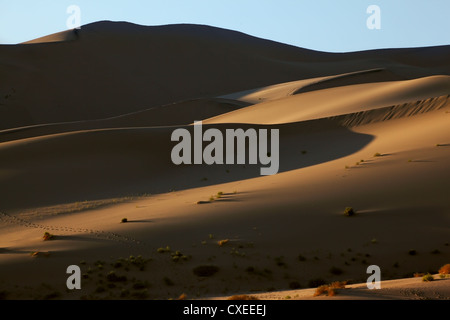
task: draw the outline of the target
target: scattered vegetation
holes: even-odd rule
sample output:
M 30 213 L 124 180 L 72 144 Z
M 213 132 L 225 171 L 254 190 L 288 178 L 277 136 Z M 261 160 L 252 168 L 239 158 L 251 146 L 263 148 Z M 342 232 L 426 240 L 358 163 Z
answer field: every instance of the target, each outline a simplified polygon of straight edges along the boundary
M 422 277 L 422 281 L 427 282 L 429 282 L 434 280 L 434 277 L 429 273 L 428 273 Z
M 111 271 L 107 274 L 106 278 L 108 281 L 113 282 L 125 282 L 127 281 L 127 277 L 125 276 L 119 276 L 114 272 L 116 271 Z
M 53 240 L 55 239 L 55 236 L 54 235 L 49 233 L 50 232 L 45 232 L 43 236 L 43 239 L 44 241 Z
M 439 274 L 450 275 L 450 264 L 447 264 L 443 266 L 439 269 L 438 273 L 439 271 Z
M 190 259 L 190 257 L 183 254 L 179 251 L 175 251 L 175 252 L 171 254 L 173 262 L 177 262 L 181 260 L 186 261 Z
M 346 207 L 344 211 L 344 215 L 349 216 L 354 216 L 356 214 L 355 210 L 351 207 Z
M 219 271 L 219 267 L 212 265 L 202 265 L 194 268 L 193 271 L 194 274 L 199 277 L 208 277 L 212 276 L 218 272 Z
M 344 289 L 346 286 L 347 282 L 343 281 L 342 282 L 338 281 L 334 282 L 330 283 L 332 284 L 324 285 L 320 285 L 316 290 L 314 294 L 314 296 L 319 296 L 325 293 L 329 296 L 333 296 L 337 294 L 336 289 Z
M 222 239 L 224 240 L 219 240 L 218 243 L 219 246 L 221 247 L 230 241 L 228 240 L 230 239 Z
M 158 253 L 162 253 L 171 252 L 171 250 L 170 246 L 166 246 L 166 248 L 161 248 L 163 247 L 158 248 L 157 251 Z
M 50 253 L 48 252 L 34 251 L 29 254 L 33 257 L 37 257 L 41 256 L 48 257 L 50 256 Z
M 270 277 L 272 273 L 272 271 L 266 268 L 263 270 L 262 271 L 252 266 L 250 266 L 245 269 L 245 270 L 248 274 L 265 277 Z

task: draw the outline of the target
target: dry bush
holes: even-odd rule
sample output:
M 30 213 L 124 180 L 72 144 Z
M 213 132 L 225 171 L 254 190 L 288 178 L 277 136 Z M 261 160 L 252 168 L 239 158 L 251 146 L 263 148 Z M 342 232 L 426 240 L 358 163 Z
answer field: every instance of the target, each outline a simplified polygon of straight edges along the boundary
M 439 269 L 439 274 L 450 274 L 450 264 L 447 264 L 443 266 Z
M 326 285 L 322 285 L 317 288 L 314 294 L 314 296 L 319 296 L 326 293 L 329 296 L 335 296 L 337 293 L 335 289 L 344 289 L 346 286 L 347 282 L 345 281 L 335 281 L 330 284 Z
M 52 240 L 56 237 L 54 235 L 49 233 L 50 232 L 45 232 L 43 238 L 44 241 Z
M 229 239 L 226 239 L 218 241 L 218 244 L 220 247 L 224 245 L 229 242 Z

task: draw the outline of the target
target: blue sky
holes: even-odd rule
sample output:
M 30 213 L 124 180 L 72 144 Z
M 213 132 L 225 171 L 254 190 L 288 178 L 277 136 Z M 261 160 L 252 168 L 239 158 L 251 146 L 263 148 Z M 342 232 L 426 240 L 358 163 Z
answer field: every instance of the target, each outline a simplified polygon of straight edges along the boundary
M 77 5 L 81 9 L 81 25 L 101 20 L 126 21 L 144 25 L 159 25 L 177 23 L 205 24 L 239 31 L 252 35 L 310 49 L 332 52 L 342 52 L 381 48 L 426 46 L 450 44 L 450 0 L 444 0 L 213 0 L 130 0 L 126 1 L 86 0 L 0 0 L 0 44 L 14 44 L 67 29 L 66 22 L 69 16 L 66 11 L 69 5 Z M 380 7 L 381 29 L 368 29 L 366 22 L 370 15 L 366 11 L 371 4 Z

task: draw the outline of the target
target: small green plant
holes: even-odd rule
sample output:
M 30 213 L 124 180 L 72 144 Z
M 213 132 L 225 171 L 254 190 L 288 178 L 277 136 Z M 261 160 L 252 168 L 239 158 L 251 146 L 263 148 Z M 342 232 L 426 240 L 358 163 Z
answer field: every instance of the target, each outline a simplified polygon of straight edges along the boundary
M 171 250 L 170 246 L 167 246 L 164 248 L 161 247 L 157 249 L 158 254 L 159 253 L 162 253 L 171 252 Z
M 356 214 L 355 210 L 351 207 L 346 207 L 344 211 L 344 215 L 349 216 L 354 216 Z
M 429 282 L 434 280 L 434 277 L 429 273 L 428 273 L 422 277 L 422 281 L 427 282 Z
M 50 232 L 45 232 L 43 238 L 44 241 L 53 240 L 55 239 L 55 236 L 54 235 L 49 233 Z
M 110 271 L 107 275 L 106 277 L 108 281 L 113 282 L 125 282 L 127 281 L 127 277 L 125 276 L 118 276 L 114 271 Z

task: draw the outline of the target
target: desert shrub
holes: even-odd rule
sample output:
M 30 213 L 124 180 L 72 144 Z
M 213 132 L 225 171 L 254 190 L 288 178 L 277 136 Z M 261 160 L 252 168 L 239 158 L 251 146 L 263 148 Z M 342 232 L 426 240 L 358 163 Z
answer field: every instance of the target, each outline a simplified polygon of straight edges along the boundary
M 450 264 L 447 264 L 443 266 L 439 269 L 438 273 L 439 271 L 439 274 L 449 275 L 450 273 Z
M 54 235 L 49 233 L 50 232 L 45 232 L 43 236 L 43 240 L 46 241 L 55 239 L 55 236 Z
M 422 281 L 427 282 L 432 281 L 434 280 L 433 276 L 429 273 L 427 273 L 427 274 L 423 276 Z
M 218 243 L 219 246 L 221 247 L 230 241 L 228 240 L 230 239 L 222 239 L 224 240 L 219 240 Z
M 127 281 L 127 277 L 125 276 L 118 276 L 114 271 L 110 271 L 107 275 L 106 277 L 108 281 L 113 282 L 123 282 Z
M 356 212 L 355 211 L 352 207 L 346 207 L 344 211 L 344 215 L 349 216 L 354 216 Z
M 161 248 L 163 247 L 158 248 L 157 251 L 159 253 L 163 253 L 170 252 L 171 250 L 170 246 L 166 246 L 166 248 Z
M 408 253 L 408 254 L 413 256 L 417 255 L 417 251 L 412 249 L 413 250 L 409 250 Z
M 332 296 L 336 295 L 336 290 L 334 289 L 344 289 L 347 283 L 346 281 L 338 281 L 334 282 L 330 283 L 332 284 L 324 285 L 320 285 L 316 290 L 314 294 L 314 296 L 319 296 L 326 293 L 328 296 Z
M 202 266 L 198 266 L 193 269 L 193 273 L 197 276 L 202 277 L 208 277 L 213 275 L 219 271 L 219 269 L 217 266 L 211 265 L 200 265 Z
M 344 289 L 346 287 L 347 283 L 347 281 L 334 281 L 336 282 L 332 282 L 329 286 L 332 288 L 340 289 Z
M 317 286 L 316 292 L 315 290 L 314 296 L 319 296 L 325 293 L 328 293 L 328 286 L 326 285 L 322 285 L 318 287 Z
M 374 157 L 380 157 L 381 155 L 381 154 L 377 152 L 377 153 L 374 154 Z
M 121 222 L 123 223 L 127 223 L 128 221 L 128 219 L 126 218 L 122 218 Z

